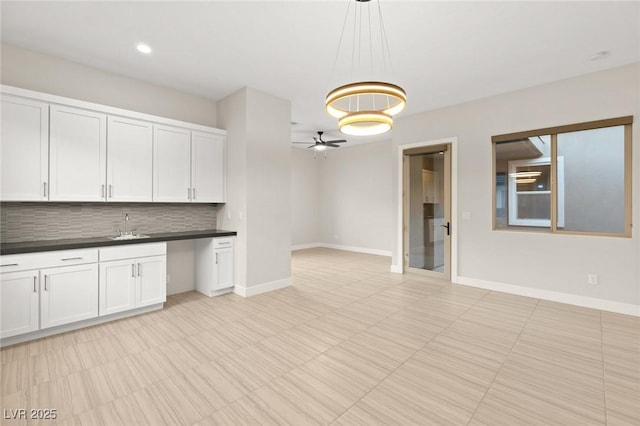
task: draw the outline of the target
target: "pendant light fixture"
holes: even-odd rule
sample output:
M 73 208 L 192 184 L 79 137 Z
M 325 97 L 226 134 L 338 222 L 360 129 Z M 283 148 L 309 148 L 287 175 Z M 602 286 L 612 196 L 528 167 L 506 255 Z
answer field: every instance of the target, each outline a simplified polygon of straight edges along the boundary
M 388 132 L 393 126 L 393 117 L 406 107 L 406 92 L 399 85 L 372 79 L 366 79 L 337 87 L 327 94 L 324 107 L 330 115 L 338 119 L 338 129 L 345 134 L 359 136 L 369 136 Z M 333 70 L 335 74 L 348 21 L 353 20 L 353 29 L 351 47 L 351 74 L 384 73 L 391 71 L 391 62 L 388 42 L 385 31 L 379 0 L 375 9 L 370 6 L 371 0 L 350 0 L 343 25 Z M 355 6 L 352 17 L 350 5 L 355 1 Z M 380 59 L 380 63 L 376 63 L 376 59 Z M 380 33 L 374 36 L 375 31 Z M 379 58 L 373 57 L 378 54 Z

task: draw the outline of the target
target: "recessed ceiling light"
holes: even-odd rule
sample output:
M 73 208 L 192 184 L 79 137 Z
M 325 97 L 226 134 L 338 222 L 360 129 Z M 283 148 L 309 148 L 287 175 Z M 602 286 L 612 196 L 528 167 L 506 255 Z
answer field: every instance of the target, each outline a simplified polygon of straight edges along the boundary
M 145 54 L 150 54 L 152 50 L 151 50 L 150 46 L 144 43 L 138 43 L 136 47 L 139 52 Z
M 606 50 L 602 50 L 604 51 L 600 51 L 596 52 L 590 56 L 590 60 L 594 61 L 602 59 L 610 55 L 610 51 Z

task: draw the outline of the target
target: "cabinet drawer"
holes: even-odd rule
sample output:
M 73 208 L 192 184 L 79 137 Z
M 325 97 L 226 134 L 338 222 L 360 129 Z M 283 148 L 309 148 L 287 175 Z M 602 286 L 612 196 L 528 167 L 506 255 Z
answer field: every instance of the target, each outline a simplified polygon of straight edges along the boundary
M 159 243 L 136 244 L 110 247 L 100 249 L 100 261 L 102 262 L 114 260 L 126 259 L 142 257 L 166 255 L 166 242 L 161 242 Z
M 74 265 L 98 262 L 98 249 L 79 249 L 77 250 L 68 250 L 34 253 L 0 256 L 0 272 L 9 272 Z
M 214 249 L 226 248 L 233 247 L 234 243 L 234 237 L 225 237 L 223 238 L 214 238 L 213 241 L 213 245 Z

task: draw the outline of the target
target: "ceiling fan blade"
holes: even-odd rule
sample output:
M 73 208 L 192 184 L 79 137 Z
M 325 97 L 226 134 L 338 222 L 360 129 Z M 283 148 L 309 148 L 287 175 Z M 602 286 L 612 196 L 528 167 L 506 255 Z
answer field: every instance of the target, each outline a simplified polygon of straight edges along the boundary
M 291 143 L 298 144 L 313 144 L 313 142 L 293 142 Z
M 309 145 L 308 149 L 312 149 L 317 145 L 315 144 L 314 144 L 310 146 Z
M 326 145 L 326 146 L 338 148 L 340 147 L 340 145 L 329 143 L 328 142 L 324 144 Z
M 344 139 L 340 140 L 336 140 L 324 141 L 327 143 L 344 143 L 348 141 Z

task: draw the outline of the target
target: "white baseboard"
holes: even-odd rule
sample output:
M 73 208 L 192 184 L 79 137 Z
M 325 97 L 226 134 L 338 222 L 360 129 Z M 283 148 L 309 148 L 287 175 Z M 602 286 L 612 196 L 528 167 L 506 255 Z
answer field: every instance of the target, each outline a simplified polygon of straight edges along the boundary
M 390 251 L 374 249 L 364 248 L 361 247 L 347 246 L 335 244 L 321 243 L 320 247 L 328 248 L 347 251 L 362 253 L 376 255 L 391 257 L 393 252 Z
M 235 287 L 233 292 L 243 297 L 249 297 L 268 292 L 288 287 L 292 285 L 291 277 L 282 279 L 256 285 L 248 287 L 235 286 Z
M 640 317 L 640 305 L 636 305 L 584 296 L 570 294 L 548 290 L 525 287 L 515 285 L 459 276 L 455 282 L 464 285 L 523 296 L 568 304 L 618 313 Z
M 291 251 L 301 250 L 306 249 L 312 248 L 316 248 L 321 246 L 320 243 L 307 243 L 309 244 L 305 244 L 295 245 L 291 247 Z
M 291 249 L 292 251 L 304 249 L 315 248 L 327 248 L 348 251 L 369 254 L 391 257 L 393 253 L 390 251 L 382 250 L 351 246 L 347 246 L 343 245 L 326 243 L 311 243 L 307 244 L 304 244 L 292 246 Z

